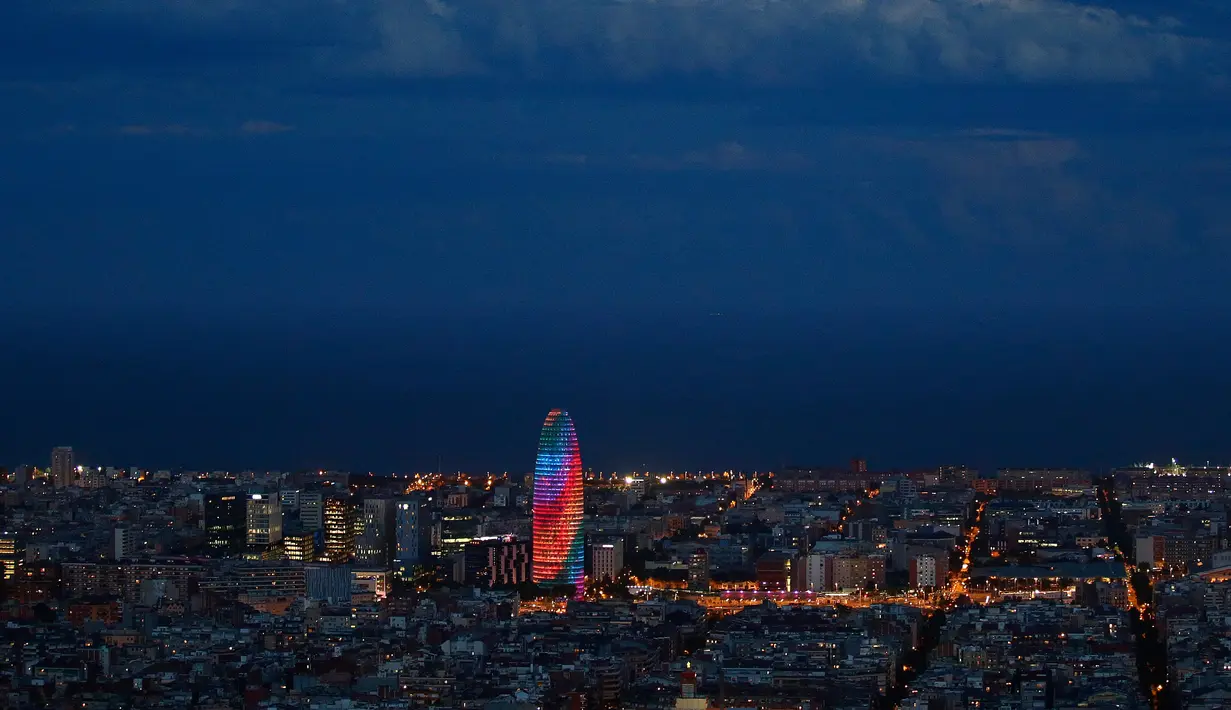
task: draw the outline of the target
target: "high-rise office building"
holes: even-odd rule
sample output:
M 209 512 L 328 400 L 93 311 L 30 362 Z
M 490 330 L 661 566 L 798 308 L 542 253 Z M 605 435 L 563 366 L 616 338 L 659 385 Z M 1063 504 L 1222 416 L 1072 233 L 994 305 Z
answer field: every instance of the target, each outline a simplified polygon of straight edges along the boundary
M 423 525 L 421 501 L 415 497 L 397 499 L 394 505 L 395 512 L 394 523 L 394 569 L 402 578 L 407 579 L 413 575 L 414 568 L 422 564 L 424 555 L 425 529 Z
M 362 512 L 362 531 L 356 543 L 356 560 L 362 564 L 386 566 L 391 562 L 395 524 L 395 501 L 388 498 L 367 498 L 363 501 Z
M 73 485 L 76 475 L 73 448 L 69 447 L 57 447 L 52 450 L 51 457 L 51 477 L 54 487 L 61 488 Z
M 247 530 L 247 543 L 250 548 L 264 548 L 280 542 L 282 538 L 282 509 L 276 494 L 265 494 L 257 493 L 248 495 L 246 514 Z
M 238 492 L 208 493 L 202 497 L 202 522 L 211 556 L 223 557 L 235 555 L 242 552 L 246 541 L 247 511 L 244 499 Z
M 550 412 L 542 428 L 533 484 L 533 514 L 532 576 L 535 583 L 547 585 L 574 585 L 579 596 L 584 592 L 584 535 L 582 527 L 584 499 L 581 459 L 574 423 L 567 412 L 557 409 Z
M 302 562 L 314 562 L 316 558 L 314 533 L 298 530 L 290 530 L 284 535 L 283 542 L 284 557 L 288 560 Z
M 355 554 L 354 559 L 356 563 L 368 566 L 384 566 L 388 561 L 388 548 L 376 529 L 365 526 L 361 523 L 362 531 L 357 535 L 355 543 Z
M 338 497 L 332 497 L 325 500 L 323 508 L 324 528 L 324 552 L 321 558 L 321 562 L 342 563 L 349 562 L 354 558 L 356 549 L 355 545 L 359 520 L 356 508 L 349 499 Z
M 305 531 L 312 532 L 323 529 L 323 497 L 320 491 L 301 491 L 298 496 L 298 507 L 300 520 Z

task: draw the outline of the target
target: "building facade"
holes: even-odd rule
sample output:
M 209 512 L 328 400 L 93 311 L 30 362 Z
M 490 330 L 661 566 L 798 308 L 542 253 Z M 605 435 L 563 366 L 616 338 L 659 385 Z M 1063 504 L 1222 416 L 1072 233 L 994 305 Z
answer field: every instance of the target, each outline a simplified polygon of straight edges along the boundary
M 624 540 L 619 538 L 596 540 L 591 546 L 591 559 L 592 579 L 601 580 L 605 578 L 614 580 L 620 577 L 624 569 Z
M 312 562 L 316 561 L 315 534 L 299 530 L 294 530 L 284 536 L 283 543 L 284 556 L 287 560 L 299 562 Z
M 202 523 L 210 553 L 215 556 L 225 557 L 242 553 L 246 538 L 246 511 L 243 499 L 237 492 L 205 494 L 202 499 Z
M 689 557 L 688 584 L 690 590 L 706 592 L 710 591 L 710 556 L 705 548 L 699 548 Z
M 138 548 L 137 531 L 130 527 L 124 526 L 114 528 L 113 537 L 113 559 L 120 561 L 127 560 L 135 556 Z
M 394 507 L 394 568 L 400 577 L 407 579 L 413 575 L 415 566 L 423 565 L 425 532 L 423 524 L 421 503 L 418 498 L 410 497 L 397 500 Z
M 485 586 L 505 586 L 521 584 L 530 580 L 530 546 L 527 542 L 509 539 L 475 541 L 468 544 L 464 550 L 465 578 L 467 583 Z
M 535 583 L 546 585 L 573 585 L 580 595 L 584 590 L 584 534 L 582 529 L 584 497 L 581 456 L 574 424 L 567 412 L 557 409 L 550 412 L 542 428 L 533 482 L 533 554 L 532 577 Z
M 396 505 L 394 500 L 389 498 L 368 498 L 363 501 L 362 514 L 362 530 L 356 542 L 356 560 L 364 564 L 384 566 L 388 565 L 392 559 L 394 538 Z
M 248 496 L 246 517 L 247 523 L 247 543 L 250 548 L 264 548 L 280 542 L 282 538 L 282 510 L 277 495 L 255 493 Z
M 321 558 L 322 562 L 342 563 L 351 561 L 355 557 L 358 522 L 358 511 L 349 499 L 334 497 L 326 500 L 324 504 L 324 552 Z
M 320 491 L 301 491 L 298 497 L 298 506 L 300 521 L 305 531 L 311 532 L 323 529 L 323 497 Z
M 76 476 L 74 455 L 72 447 L 57 447 L 52 450 L 51 457 L 51 477 L 54 487 L 61 488 L 73 485 Z
M 948 569 L 947 557 L 942 553 L 914 555 L 910 560 L 909 567 L 909 585 L 914 589 L 943 587 L 947 581 Z

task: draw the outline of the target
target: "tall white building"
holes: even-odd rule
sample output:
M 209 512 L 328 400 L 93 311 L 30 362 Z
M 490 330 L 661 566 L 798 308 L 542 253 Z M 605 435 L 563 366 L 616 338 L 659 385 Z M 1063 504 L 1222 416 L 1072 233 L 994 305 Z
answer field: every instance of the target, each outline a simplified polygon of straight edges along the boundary
M 257 547 L 263 547 L 282 541 L 282 510 L 278 496 L 274 494 L 266 494 L 256 493 L 250 495 L 247 504 L 247 545 Z
M 592 575 L 595 580 L 606 578 L 617 579 L 624 570 L 624 544 L 622 540 L 607 540 L 593 543 L 591 547 Z
M 912 588 L 932 588 L 945 586 L 947 574 L 947 565 L 944 561 L 942 553 L 918 555 L 910 559 L 909 568 L 909 583 Z
M 1164 540 L 1161 536 L 1143 535 L 1135 538 L 1135 563 L 1140 564 L 1146 563 L 1152 568 L 1159 567 L 1165 556 L 1165 547 Z
M 134 557 L 138 546 L 137 539 L 137 533 L 132 528 L 126 527 L 118 527 L 114 530 L 113 545 L 113 556 L 116 561 L 125 560 Z
M 829 591 L 832 584 L 831 556 L 817 553 L 811 553 L 804 559 L 805 569 L 805 590 L 814 592 Z

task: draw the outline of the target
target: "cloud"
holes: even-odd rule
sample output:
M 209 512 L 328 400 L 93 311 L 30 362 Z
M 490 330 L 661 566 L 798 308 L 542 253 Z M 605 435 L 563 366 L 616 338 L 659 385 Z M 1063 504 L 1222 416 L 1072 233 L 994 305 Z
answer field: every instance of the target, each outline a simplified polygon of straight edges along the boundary
M 1185 35 L 1183 26 L 1166 18 L 1149 19 L 1065 0 L 180 0 L 174 3 L 150 3 L 145 0 L 61 0 L 48 10 L 32 0 L 10 0 L 26 10 L 4 19 L 15 41 L 38 27 L 76 26 L 76 34 L 89 31 L 160 38 L 162 42 L 132 43 L 175 56 L 187 47 L 204 56 L 281 54 L 269 60 L 284 70 L 293 56 L 301 68 L 335 77 L 374 74 L 416 78 L 479 77 L 520 80 L 621 81 L 698 77 L 764 84 L 815 84 L 854 77 L 909 79 L 1121 82 L 1142 80 L 1201 63 L 1208 53 L 1224 51 L 1213 42 Z
M 590 156 L 579 153 L 551 153 L 543 158 L 543 162 L 550 165 L 571 166 L 586 166 L 590 161 Z
M 979 138 L 995 140 L 1016 140 L 1047 139 L 1052 137 L 1050 133 L 1014 128 L 1000 128 L 980 127 L 953 131 L 950 135 L 956 138 Z
M 289 132 L 295 130 L 295 126 L 266 120 L 250 120 L 242 123 L 239 130 L 241 134 L 256 135 L 265 135 Z
M 1010 129 L 978 129 L 971 131 L 957 131 L 948 136 L 933 137 L 926 140 L 881 139 L 869 143 L 874 147 L 877 143 L 888 154 L 897 157 L 913 157 L 953 171 L 972 173 L 976 176 L 989 169 L 997 171 L 1058 168 L 1080 158 L 1082 148 L 1075 139 L 1034 131 L 1022 131 Z
M 639 155 L 632 156 L 630 162 L 635 169 L 666 171 L 691 170 L 736 171 L 791 171 L 805 169 L 812 166 L 812 161 L 807 157 L 795 152 L 768 152 L 749 148 L 739 142 L 727 142 L 707 149 L 691 151 L 679 156 Z
M 220 130 L 178 123 L 164 124 L 129 124 L 118 127 L 119 135 L 136 137 L 157 136 L 201 137 L 208 136 L 239 135 L 270 135 L 288 132 L 295 130 L 295 126 L 266 120 L 248 120 L 239 125 L 237 129 L 224 129 Z
M 585 153 L 555 152 L 540 156 L 513 154 L 506 157 L 506 164 L 515 167 L 525 167 L 542 164 L 557 167 L 581 169 L 603 169 L 660 172 L 698 171 L 711 172 L 790 172 L 806 170 L 815 166 L 813 159 L 801 152 L 755 148 L 736 141 L 728 141 L 710 147 L 682 152 Z
M 1191 49 L 1170 22 L 1151 22 L 1107 9 L 1054 0 L 435 0 L 381 0 L 374 5 L 380 40 L 368 63 L 400 74 L 522 73 L 539 78 L 610 78 L 633 80 L 665 76 L 716 76 L 795 84 L 864 71 L 899 78 L 938 77 L 975 80 L 998 76 L 1028 81 L 1054 80 L 1119 81 L 1143 79 L 1182 63 Z
M 1166 186 L 1169 179 L 1192 173 L 1192 164 L 1167 166 L 1167 178 L 1152 170 L 1124 181 L 1137 170 L 1123 164 L 1124 154 L 1097 144 L 1089 146 L 1071 137 L 1010 129 L 987 128 L 919 139 L 874 134 L 855 134 L 847 139 L 850 151 L 862 151 L 868 163 L 891 165 L 916 178 L 925 203 L 916 206 L 903 197 L 907 189 L 899 183 L 888 191 L 869 190 L 870 211 L 895 215 L 899 224 L 917 224 L 921 214 L 936 218 L 946 234 L 971 245 L 1012 245 L 1045 249 L 1065 245 L 1103 246 L 1115 249 L 1175 250 L 1183 241 L 1179 227 L 1187 219 L 1191 225 L 1225 224 L 1227 209 L 1211 210 Z
M 152 125 L 148 124 L 130 124 L 119 127 L 119 134 L 127 136 L 186 136 L 197 137 L 209 135 L 210 131 L 206 129 L 193 127 L 181 124 Z

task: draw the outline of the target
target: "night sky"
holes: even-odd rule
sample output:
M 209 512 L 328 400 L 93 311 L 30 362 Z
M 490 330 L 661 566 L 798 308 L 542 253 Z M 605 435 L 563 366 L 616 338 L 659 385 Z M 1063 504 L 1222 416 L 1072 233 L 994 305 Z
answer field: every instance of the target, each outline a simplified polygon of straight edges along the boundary
M 0 20 L 0 464 L 46 463 L 52 445 L 71 445 L 90 463 L 160 467 L 390 470 L 531 468 L 539 425 L 553 406 L 573 413 L 587 465 L 602 468 L 763 468 L 869 459 L 871 467 L 1113 465 L 1166 458 L 1231 464 L 1231 6 L 1223 0 L 1104 0 L 1101 6 L 1046 0 L 3 0 Z

